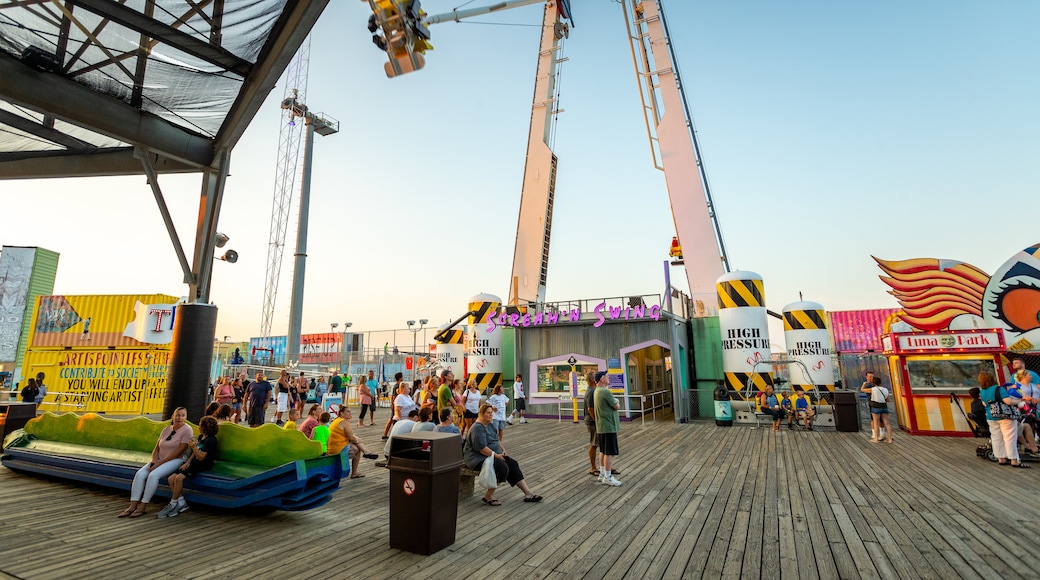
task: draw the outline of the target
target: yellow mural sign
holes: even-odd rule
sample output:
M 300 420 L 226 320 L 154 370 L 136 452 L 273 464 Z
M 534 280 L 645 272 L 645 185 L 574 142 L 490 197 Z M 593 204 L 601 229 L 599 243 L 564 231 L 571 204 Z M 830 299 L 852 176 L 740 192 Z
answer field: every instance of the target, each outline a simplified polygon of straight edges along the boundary
M 60 411 L 95 412 L 115 414 L 148 414 L 161 412 L 166 392 L 166 378 L 170 355 L 170 350 L 121 349 L 117 350 L 35 351 L 27 352 L 23 369 L 24 376 L 34 376 L 43 371 L 48 392 L 41 410 Z

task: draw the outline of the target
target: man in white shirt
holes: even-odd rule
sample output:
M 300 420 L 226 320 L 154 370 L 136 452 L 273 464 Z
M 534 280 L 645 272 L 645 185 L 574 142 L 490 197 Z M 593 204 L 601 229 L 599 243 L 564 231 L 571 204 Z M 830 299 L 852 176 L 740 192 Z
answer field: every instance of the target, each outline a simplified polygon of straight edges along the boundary
M 390 433 L 390 436 L 385 445 L 384 450 L 384 454 L 388 459 L 392 440 L 395 436 L 407 433 L 411 433 L 413 429 L 418 423 L 419 410 L 413 408 L 408 413 L 405 419 L 400 420 L 395 423 Z
M 515 407 L 505 421 L 512 426 L 512 420 L 515 415 L 519 415 L 521 424 L 527 423 L 525 416 L 526 404 L 526 396 L 521 374 L 516 374 L 513 386 L 514 392 Z

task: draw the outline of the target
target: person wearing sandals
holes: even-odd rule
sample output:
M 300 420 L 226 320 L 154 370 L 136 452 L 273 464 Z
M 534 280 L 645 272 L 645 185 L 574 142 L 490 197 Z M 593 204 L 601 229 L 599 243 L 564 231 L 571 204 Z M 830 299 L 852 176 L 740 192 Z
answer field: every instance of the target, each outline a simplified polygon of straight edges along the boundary
M 333 421 L 329 428 L 330 435 L 327 446 L 327 455 L 333 455 L 338 454 L 346 449 L 351 464 L 350 479 L 365 477 L 358 472 L 359 461 L 362 456 L 368 459 L 378 459 L 377 454 L 371 454 L 361 440 L 353 432 L 351 427 L 352 413 L 348 405 L 342 405 L 339 409 L 338 418 Z
M 872 421 L 872 433 L 874 434 L 870 440 L 872 442 L 879 442 L 881 437 L 881 433 L 887 433 L 886 443 L 892 443 L 892 435 L 889 416 L 888 401 L 890 397 L 890 393 L 888 389 L 882 386 L 881 377 L 874 376 L 872 380 L 873 386 L 868 387 L 866 383 L 861 387 L 861 391 L 869 395 L 869 405 Z
M 219 421 L 213 417 L 204 417 L 200 420 L 199 427 L 200 435 L 198 439 L 191 439 L 188 444 L 190 451 L 187 461 L 176 471 L 167 478 L 171 492 L 171 502 L 156 516 L 159 518 L 174 517 L 188 510 L 189 506 L 183 497 L 182 492 L 185 480 L 192 478 L 202 472 L 211 469 L 217 457 L 218 451 L 217 435 L 219 428 Z
M 1021 400 L 1010 396 L 1004 387 L 997 385 L 993 373 L 986 371 L 979 373 L 980 396 L 985 405 L 986 416 L 989 427 L 993 453 L 999 464 L 1022 468 L 1029 468 L 1029 466 L 1020 462 L 1017 443 L 1018 435 L 1017 420 L 1010 418 L 994 418 L 991 403 L 1000 402 L 1013 407 L 1018 405 Z
M 145 515 L 147 506 L 157 489 L 160 480 L 167 477 L 177 470 L 185 461 L 184 455 L 193 437 L 192 428 L 186 424 L 187 413 L 185 407 L 179 407 L 174 410 L 170 425 L 163 429 L 153 450 L 150 462 L 139 469 L 133 479 L 129 507 L 119 514 L 120 518 L 126 517 L 135 518 Z
M 507 454 L 498 439 L 497 430 L 493 424 L 494 408 L 491 404 L 483 403 L 478 410 L 478 418 L 469 431 L 464 443 L 464 461 L 471 470 L 480 471 L 485 460 L 489 457 L 494 457 L 496 480 L 499 484 L 507 481 L 511 486 L 518 487 L 524 494 L 524 502 L 538 502 L 542 500 L 542 496 L 533 493 L 527 485 L 523 474 L 517 461 Z M 498 506 L 502 503 L 494 497 L 497 488 L 488 488 L 481 501 L 490 506 Z

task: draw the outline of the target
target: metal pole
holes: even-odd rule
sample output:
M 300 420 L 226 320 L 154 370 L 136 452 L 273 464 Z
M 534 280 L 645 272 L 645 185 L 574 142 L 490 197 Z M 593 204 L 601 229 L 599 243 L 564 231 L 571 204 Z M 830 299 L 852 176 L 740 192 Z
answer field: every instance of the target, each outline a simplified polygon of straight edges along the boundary
M 495 12 L 544 2 L 546 0 L 509 0 L 490 5 L 466 10 L 458 10 L 456 9 L 451 12 L 430 16 L 423 20 L 423 24 L 430 25 L 450 21 L 458 22 L 463 19 L 487 14 Z
M 286 363 L 298 360 L 301 334 L 304 287 L 306 265 L 310 191 L 313 160 L 314 126 L 309 117 L 306 122 L 304 162 L 301 190 L 297 242 L 295 257 L 292 293 L 286 351 L 287 358 Z

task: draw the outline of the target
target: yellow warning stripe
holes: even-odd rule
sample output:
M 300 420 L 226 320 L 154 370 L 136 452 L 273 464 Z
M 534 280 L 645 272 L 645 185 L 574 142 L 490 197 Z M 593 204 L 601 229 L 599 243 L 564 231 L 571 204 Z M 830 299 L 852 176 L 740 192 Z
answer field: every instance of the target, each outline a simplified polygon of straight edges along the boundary
M 748 307 L 764 307 L 764 295 L 763 284 L 761 280 L 734 280 L 720 282 L 716 284 L 717 293 L 721 308 Z
M 502 373 L 479 373 L 481 374 L 476 374 L 471 377 L 476 383 L 479 391 L 483 392 L 490 388 L 498 386 L 502 384 Z
M 803 311 L 789 311 L 783 313 L 784 325 L 785 331 L 794 330 L 826 330 L 825 316 L 823 310 L 805 310 Z
M 461 330 L 456 329 L 443 332 L 438 340 L 438 343 L 443 344 L 463 344 L 465 333 Z
M 762 391 L 768 386 L 773 386 L 773 380 L 772 373 L 725 373 L 725 381 L 728 388 L 733 391 L 735 391 L 742 400 L 747 389 L 748 378 L 751 377 L 752 384 L 755 388 L 756 392 Z
M 482 324 L 486 323 L 486 318 L 488 313 L 493 310 L 497 311 L 500 305 L 498 302 L 477 302 L 469 304 L 469 311 L 476 311 L 477 314 L 469 316 L 469 324 Z

